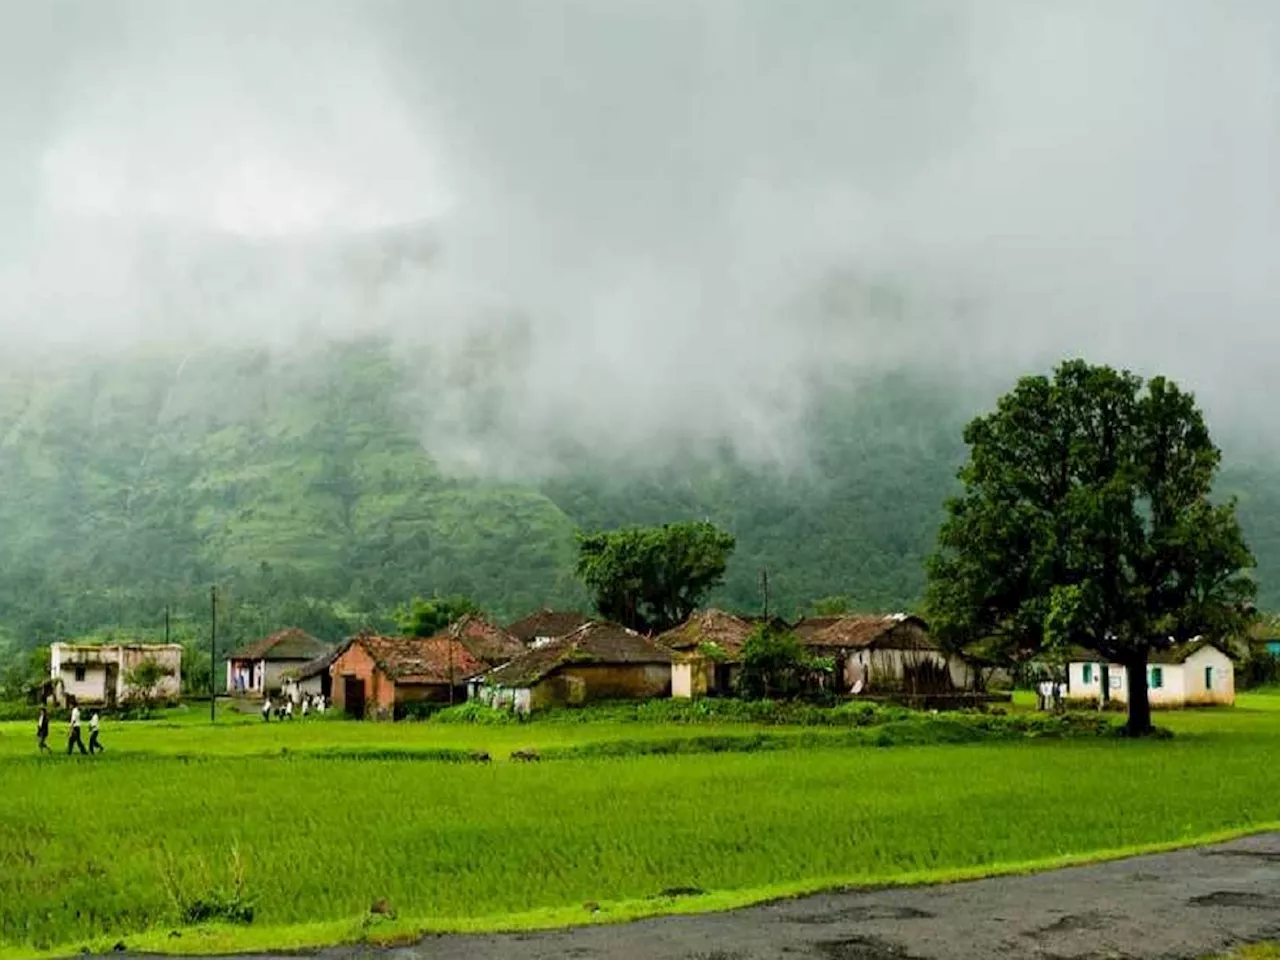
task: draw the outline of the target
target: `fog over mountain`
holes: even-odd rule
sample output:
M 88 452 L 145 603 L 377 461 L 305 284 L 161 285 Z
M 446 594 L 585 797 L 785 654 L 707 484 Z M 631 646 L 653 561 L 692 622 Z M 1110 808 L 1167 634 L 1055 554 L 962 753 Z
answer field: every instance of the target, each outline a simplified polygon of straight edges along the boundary
M 821 387 L 908 364 L 985 388 L 1072 354 L 1173 375 L 1201 396 L 1220 428 L 1247 447 L 1271 447 L 1279 437 L 1256 388 L 1280 342 L 1280 110 L 1280 8 L 1264 1 L 810 2 L 443 0 L 439 2 L 31 2 L 0 7 L 0 327 L 10 359 L 55 347 L 65 355 L 170 350 L 177 359 L 204 345 L 265 346 L 281 357 L 365 332 L 388 335 L 422 387 L 408 397 L 429 452 L 446 466 L 507 473 L 554 467 L 534 456 L 560 440 L 619 455 L 727 441 L 746 459 L 783 463 L 805 453 L 797 424 Z

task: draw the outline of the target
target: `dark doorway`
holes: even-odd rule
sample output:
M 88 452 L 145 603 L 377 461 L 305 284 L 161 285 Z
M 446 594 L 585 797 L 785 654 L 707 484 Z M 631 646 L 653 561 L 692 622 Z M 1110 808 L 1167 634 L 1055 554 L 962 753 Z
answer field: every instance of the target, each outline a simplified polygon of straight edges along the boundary
M 119 681 L 119 664 L 107 664 L 105 672 L 105 695 L 106 703 L 109 708 L 113 708 L 117 706 L 117 688 Z
M 351 717 L 361 719 L 365 716 L 365 685 L 362 678 L 354 676 L 347 676 L 343 677 L 344 685 L 344 702 L 346 714 Z
M 1110 670 L 1108 664 L 1102 664 L 1100 672 L 1101 702 L 1104 706 L 1109 704 L 1111 698 L 1110 693 Z
M 712 692 L 717 695 L 728 695 L 732 693 L 732 669 L 730 664 L 718 663 L 714 667 L 714 689 Z

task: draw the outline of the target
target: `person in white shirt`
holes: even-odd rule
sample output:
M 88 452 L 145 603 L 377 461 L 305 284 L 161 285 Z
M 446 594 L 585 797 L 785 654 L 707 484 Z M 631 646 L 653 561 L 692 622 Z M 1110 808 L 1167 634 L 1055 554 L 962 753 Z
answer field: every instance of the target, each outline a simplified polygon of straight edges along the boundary
M 89 722 L 90 735 L 89 746 L 89 753 L 94 754 L 97 752 L 101 752 L 105 749 L 101 744 L 99 738 L 99 728 L 100 722 L 98 712 L 92 712 Z
M 286 703 L 284 712 L 285 718 L 291 720 L 293 716 L 293 708 L 294 706 L 292 698 L 286 700 Z
M 88 754 L 82 739 L 80 725 L 80 712 L 78 706 L 73 706 L 71 711 L 70 720 L 70 727 L 67 750 L 69 756 L 77 746 L 82 754 Z
M 311 700 L 310 695 L 306 695 L 303 699 L 301 709 L 301 714 L 304 719 L 307 716 L 309 712 Z
M 271 713 L 272 706 L 270 698 L 266 697 L 263 702 L 262 711 L 262 717 L 265 722 L 269 722 Z

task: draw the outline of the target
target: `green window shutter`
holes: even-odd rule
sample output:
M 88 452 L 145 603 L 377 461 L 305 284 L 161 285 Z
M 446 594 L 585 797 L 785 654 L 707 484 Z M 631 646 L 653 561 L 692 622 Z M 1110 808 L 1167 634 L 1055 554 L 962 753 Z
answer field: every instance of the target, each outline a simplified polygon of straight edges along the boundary
M 1156 666 L 1151 668 L 1150 673 L 1151 677 L 1150 682 L 1151 689 L 1160 689 L 1163 685 L 1163 673 L 1161 667 Z
M 1085 663 L 1083 667 L 1083 683 L 1087 685 L 1093 683 L 1093 673 L 1092 664 Z
M 1212 689 L 1213 683 L 1213 666 L 1206 666 L 1204 675 L 1205 677 L 1205 686 L 1206 690 Z

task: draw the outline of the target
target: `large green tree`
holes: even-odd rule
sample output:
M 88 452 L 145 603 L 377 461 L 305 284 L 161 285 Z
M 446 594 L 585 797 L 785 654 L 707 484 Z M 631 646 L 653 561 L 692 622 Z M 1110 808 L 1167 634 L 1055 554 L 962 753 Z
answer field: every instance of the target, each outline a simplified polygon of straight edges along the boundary
M 578 535 L 579 555 L 576 572 L 593 595 L 596 608 L 602 616 L 641 631 L 663 631 L 686 620 L 710 590 L 722 583 L 728 559 L 735 546 L 735 538 L 708 522 L 683 522 L 646 527 L 635 527 Z
M 1150 652 L 1203 633 L 1221 638 L 1244 628 L 1256 586 L 1248 572 L 1253 562 L 1236 519 L 1234 501 L 1214 503 L 1210 490 L 1221 458 L 1192 395 L 1160 376 L 1146 382 L 1133 374 L 1074 360 L 1060 366 L 1052 377 L 1028 376 L 1000 400 L 995 411 L 970 423 L 964 433 L 970 457 L 959 473 L 964 494 L 948 502 L 936 554 L 929 560 L 927 601 L 934 629 L 954 647 L 980 642 L 1012 661 L 1078 644 L 1126 667 L 1128 676 L 1129 732 L 1138 736 L 1151 730 L 1146 668 Z
M 428 599 L 415 598 L 410 605 L 397 611 L 396 619 L 404 635 L 416 637 L 431 637 L 442 631 L 465 616 L 482 614 L 480 607 L 469 597 L 456 595 L 444 597 L 435 596 Z

